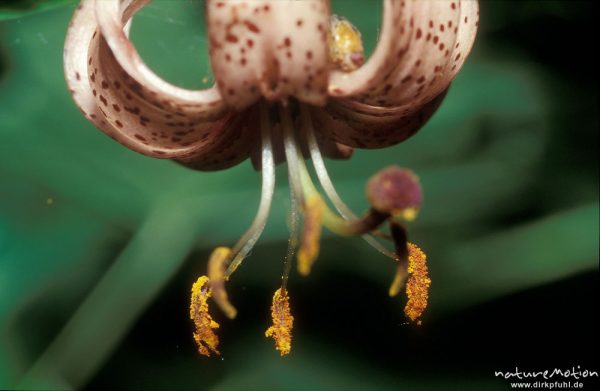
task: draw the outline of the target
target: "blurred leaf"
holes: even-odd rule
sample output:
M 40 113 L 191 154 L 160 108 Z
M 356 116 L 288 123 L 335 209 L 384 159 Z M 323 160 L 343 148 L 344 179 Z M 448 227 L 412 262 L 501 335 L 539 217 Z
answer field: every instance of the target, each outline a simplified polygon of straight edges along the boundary
M 37 388 L 41 386 L 45 388 L 80 388 L 98 368 L 109 355 L 131 325 L 185 258 L 195 236 L 194 224 L 186 213 L 185 208 L 166 207 L 152 214 L 116 261 L 103 277 L 48 348 L 27 374 L 21 385 L 24 388 Z M 162 229 L 165 224 L 172 229 L 167 233 Z M 114 316 L 118 313 L 118 321 Z
M 27 15 L 73 4 L 77 3 L 77 0 L 0 0 L 0 21 L 19 18 Z
M 448 281 L 437 291 L 432 304 L 432 310 L 439 306 L 447 310 L 454 310 L 477 304 L 533 286 L 551 282 L 571 275 L 598 268 L 598 238 L 600 234 L 598 217 L 600 212 L 597 204 L 568 210 L 479 240 L 459 245 L 452 249 L 447 256 L 439 260 L 440 265 L 434 268 L 439 278 Z M 459 280 L 461 284 L 452 284 Z

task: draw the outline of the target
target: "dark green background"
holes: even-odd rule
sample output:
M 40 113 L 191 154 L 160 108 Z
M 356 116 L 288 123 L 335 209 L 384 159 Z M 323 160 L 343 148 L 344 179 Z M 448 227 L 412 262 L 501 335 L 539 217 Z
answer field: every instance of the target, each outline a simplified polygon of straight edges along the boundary
M 197 355 L 187 312 L 189 286 L 204 269 L 209 251 L 217 244 L 232 245 L 249 225 L 258 202 L 260 179 L 248 162 L 224 172 L 202 173 L 136 154 L 107 138 L 80 115 L 70 98 L 62 74 L 62 46 L 74 3 L 70 1 L 0 1 L 0 388 L 214 389 L 221 390 L 510 389 L 507 381 L 494 378 L 494 370 L 537 369 L 578 366 L 597 370 L 598 200 L 598 129 L 596 9 L 590 2 L 482 2 L 481 27 L 474 51 L 437 114 L 415 137 L 395 147 L 377 151 L 357 151 L 350 162 L 327 162 L 341 195 L 358 211 L 366 207 L 362 187 L 370 175 L 390 163 L 411 167 L 421 176 L 426 196 L 422 214 L 411 228 L 411 238 L 428 252 L 432 279 L 431 305 L 420 328 L 405 324 L 401 301 L 389 299 L 386 293 L 395 267 L 359 239 L 337 238 L 326 232 L 319 261 L 308 280 L 293 274 L 290 289 L 295 322 L 293 353 L 282 360 L 263 334 L 268 324 L 271 295 L 278 285 L 287 236 L 285 213 L 288 204 L 285 166 L 278 169 L 278 188 L 270 221 L 261 241 L 230 283 L 230 294 L 240 313 L 234 322 L 214 313 L 221 324 L 222 358 L 207 359 Z M 132 36 L 146 62 L 165 79 L 189 88 L 202 88 L 202 77 L 210 76 L 200 1 L 156 0 L 136 17 Z M 334 1 L 335 12 L 349 17 L 362 30 L 368 48 L 374 44 L 381 9 L 380 1 Z

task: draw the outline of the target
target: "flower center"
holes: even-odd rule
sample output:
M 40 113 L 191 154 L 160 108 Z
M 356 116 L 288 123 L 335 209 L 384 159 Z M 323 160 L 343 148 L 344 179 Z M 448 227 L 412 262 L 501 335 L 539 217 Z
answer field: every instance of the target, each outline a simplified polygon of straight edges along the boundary
M 377 250 L 397 263 L 398 271 L 390 289 L 390 296 L 395 296 L 405 284 L 411 289 L 405 312 L 410 319 L 417 322 L 427 303 L 427 289 L 430 283 L 424 256 L 417 247 L 407 241 L 406 227 L 399 221 L 409 221 L 416 216 L 421 200 L 421 189 L 417 177 L 409 171 L 396 167 L 389 167 L 371 178 L 367 187 L 367 197 L 372 207 L 361 217 L 357 217 L 339 197 L 326 170 L 313 125 L 309 107 L 297 101 L 290 101 L 286 104 L 274 104 L 269 109 L 267 101 L 260 101 L 260 107 L 262 193 L 257 213 L 250 227 L 232 248 L 217 247 L 209 257 L 208 272 L 212 298 L 229 318 L 234 318 L 238 312 L 229 301 L 224 285 L 249 254 L 264 230 L 272 203 L 275 185 L 275 165 L 273 140 L 279 140 L 287 163 L 291 202 L 290 213 L 290 237 L 284 263 L 281 286 L 274 298 L 272 313 L 287 319 L 273 319 L 273 325 L 266 334 L 276 339 L 276 347 L 282 355 L 289 353 L 293 318 L 290 313 L 287 285 L 294 256 L 297 250 L 297 271 L 304 276 L 309 274 L 319 254 L 322 227 L 340 235 L 350 235 L 361 236 Z M 337 211 L 330 209 L 324 197 L 317 189 L 306 166 L 299 139 L 305 143 L 321 186 Z M 388 250 L 376 237 L 393 241 L 396 251 Z M 378 228 L 388 221 L 391 234 L 383 234 Z M 197 330 L 196 335 L 213 336 L 213 331 L 208 330 Z M 299 216 L 303 216 L 303 228 L 298 229 Z M 195 325 L 206 325 L 210 323 L 195 319 Z M 206 317 L 208 307 L 199 313 Z M 215 346 L 214 341 L 204 341 Z M 419 272 L 411 274 L 411 269 Z

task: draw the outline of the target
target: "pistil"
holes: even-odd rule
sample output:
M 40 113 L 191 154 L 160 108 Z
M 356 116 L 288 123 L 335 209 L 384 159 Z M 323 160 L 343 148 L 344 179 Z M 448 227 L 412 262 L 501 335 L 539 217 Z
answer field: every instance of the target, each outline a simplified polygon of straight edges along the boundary
M 353 220 L 358 218 L 350 208 L 345 203 L 338 194 L 328 173 L 316 139 L 315 133 L 309 111 L 304 105 L 300 109 L 302 121 L 305 127 L 305 133 L 312 162 L 320 184 L 327 196 L 341 216 L 347 220 Z M 365 234 L 361 236 L 366 242 L 386 257 L 397 260 L 396 255 L 385 247 L 370 234 Z

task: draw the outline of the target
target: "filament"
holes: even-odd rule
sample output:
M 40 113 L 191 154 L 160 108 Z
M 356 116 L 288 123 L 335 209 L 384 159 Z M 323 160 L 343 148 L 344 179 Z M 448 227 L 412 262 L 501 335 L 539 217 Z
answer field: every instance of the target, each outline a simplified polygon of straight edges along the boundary
M 298 202 L 292 187 L 290 187 L 290 208 L 288 218 L 290 236 L 288 240 L 288 245 L 284 261 L 284 268 L 282 278 L 282 283 L 281 287 L 284 292 L 287 288 L 287 285 L 294 255 L 298 244 L 298 227 L 299 219 Z
M 280 117 L 283 133 L 284 150 L 288 168 L 289 183 L 292 189 L 291 192 L 299 204 L 304 205 L 305 201 L 305 196 L 303 186 L 301 179 L 301 169 L 300 165 L 303 164 L 303 159 L 297 147 L 295 139 L 293 134 L 292 125 L 288 109 L 280 106 Z
M 301 205 L 306 206 L 307 198 L 313 196 L 320 197 L 311 179 L 302 155 L 298 148 L 293 131 L 289 110 L 280 106 L 280 113 L 283 131 L 283 135 L 285 155 L 288 166 L 289 180 L 295 196 Z
M 262 184 L 261 197 L 258 210 L 254 220 L 249 228 L 232 249 L 233 260 L 225 272 L 225 279 L 227 279 L 237 268 L 252 249 L 264 230 L 270 211 L 274 193 L 275 183 L 275 167 L 270 130 L 270 123 L 266 106 L 264 102 L 261 102 L 260 107 L 261 138 L 262 146 Z

